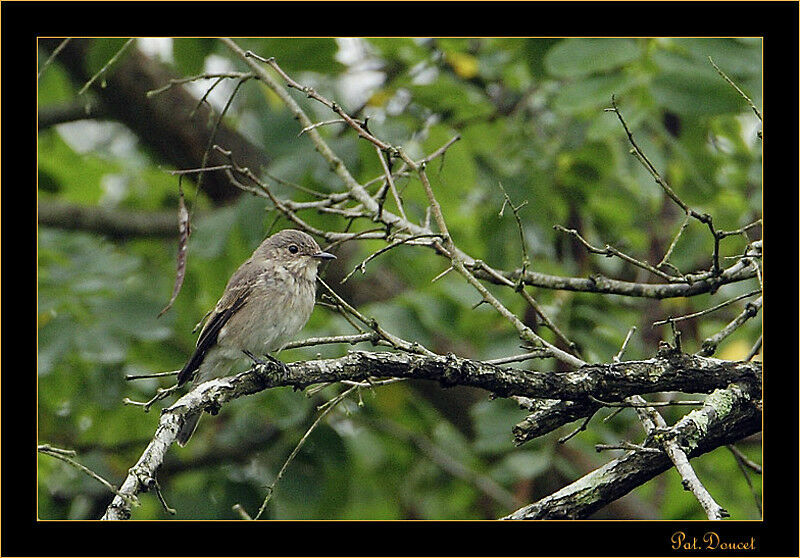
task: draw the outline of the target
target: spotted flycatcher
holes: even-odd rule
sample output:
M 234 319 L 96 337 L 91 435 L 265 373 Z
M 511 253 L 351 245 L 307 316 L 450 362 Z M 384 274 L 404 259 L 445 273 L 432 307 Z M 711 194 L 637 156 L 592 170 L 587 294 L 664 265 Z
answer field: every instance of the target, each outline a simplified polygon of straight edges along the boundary
M 257 361 L 257 357 L 278 349 L 302 329 L 311 315 L 315 302 L 316 280 L 319 265 L 322 260 L 336 258 L 332 254 L 322 251 L 316 241 L 305 232 L 289 229 L 279 232 L 265 239 L 248 260 L 243 263 L 231 277 L 220 299 L 208 317 L 200 334 L 194 354 L 178 374 L 178 386 L 193 380 L 197 385 L 211 379 L 228 375 L 235 361 L 246 355 Z M 186 415 L 177 436 L 178 444 L 185 446 L 195 429 L 203 411 L 196 411 Z

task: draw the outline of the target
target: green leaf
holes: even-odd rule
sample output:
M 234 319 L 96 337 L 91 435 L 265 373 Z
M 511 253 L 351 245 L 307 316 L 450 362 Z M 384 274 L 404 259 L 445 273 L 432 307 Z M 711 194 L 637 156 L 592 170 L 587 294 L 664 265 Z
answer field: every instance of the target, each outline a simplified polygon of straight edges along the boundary
M 42 73 L 37 86 L 37 91 L 38 107 L 54 104 L 66 103 L 74 94 L 76 90 L 67 73 L 58 63 L 51 63 Z M 40 69 L 47 57 L 40 57 Z
M 90 46 L 85 63 L 87 73 L 91 76 L 107 65 L 112 58 L 123 48 L 129 39 L 127 38 L 109 38 L 107 39 L 95 39 Z M 130 44 L 113 64 L 107 68 L 103 75 L 99 77 L 97 83 L 102 83 L 103 76 L 111 75 L 121 60 L 130 53 L 135 44 Z
M 53 130 L 48 130 L 38 136 L 38 162 L 40 177 L 46 174 L 44 188 L 58 183 L 60 199 L 64 201 L 91 204 L 96 204 L 103 195 L 103 189 L 101 183 L 103 177 L 120 171 L 120 167 L 112 162 L 91 154 L 82 155 L 77 153 Z
M 314 71 L 328 73 L 334 73 L 340 71 L 342 66 L 335 57 L 338 47 L 334 39 L 328 38 L 270 38 L 268 39 L 244 39 L 235 41 L 244 49 L 248 49 L 265 58 L 274 57 L 282 69 L 289 73 L 293 72 Z
M 553 102 L 553 106 L 556 111 L 567 113 L 577 113 L 593 109 L 609 106 L 612 94 L 619 95 L 628 91 L 633 84 L 627 76 L 620 74 L 597 76 L 577 81 L 560 88 Z
M 663 107 L 678 114 L 692 117 L 740 112 L 746 108 L 742 99 L 735 90 L 714 72 L 712 67 L 712 72 L 708 74 L 677 72 L 667 72 L 657 75 L 652 84 L 652 94 L 656 101 Z
M 187 39 L 185 38 L 176 38 L 172 40 L 173 54 L 176 66 L 181 73 L 187 76 L 202 73 L 204 68 L 205 59 L 214 49 L 216 43 L 216 39 L 204 38 Z
M 547 51 L 562 39 L 542 38 L 532 38 L 524 41 L 524 54 L 530 70 L 533 75 L 538 78 L 544 77 L 547 71 L 545 64 L 545 58 Z
M 578 39 L 570 38 L 562 41 L 551 48 L 544 59 L 544 66 L 551 75 L 563 78 L 578 77 L 605 72 L 622 66 L 637 59 L 641 56 L 641 50 L 634 40 L 628 39 Z
M 732 78 L 761 75 L 761 44 L 746 45 L 734 39 L 698 38 L 691 39 L 674 39 L 675 44 L 687 50 L 690 55 L 703 65 L 715 72 L 708 59 L 709 55 L 724 73 Z

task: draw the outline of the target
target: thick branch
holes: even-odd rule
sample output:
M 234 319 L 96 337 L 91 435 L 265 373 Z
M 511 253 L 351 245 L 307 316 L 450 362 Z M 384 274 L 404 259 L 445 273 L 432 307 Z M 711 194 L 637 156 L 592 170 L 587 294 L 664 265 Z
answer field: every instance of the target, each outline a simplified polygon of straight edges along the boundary
M 88 105 L 85 103 L 73 102 L 55 105 L 39 107 L 37 118 L 37 129 L 40 131 L 59 124 L 88 119 L 105 119 L 109 117 L 108 113 L 103 107 Z
M 665 452 L 630 451 L 555 493 L 550 495 L 511 514 L 503 519 L 582 519 L 674 466 L 669 456 Z M 703 407 L 690 413 L 666 432 L 659 434 L 663 438 L 671 438 L 681 446 L 689 457 L 696 457 L 723 445 L 729 444 L 761 430 L 762 412 L 757 400 L 761 397 L 755 385 L 735 384 L 726 389 L 716 391 L 708 397 Z M 649 447 L 658 447 L 655 441 Z
M 102 87 L 96 82 L 91 88 L 101 101 L 103 111 L 109 116 L 125 124 L 147 145 L 176 168 L 194 168 L 200 166 L 212 132 L 207 125 L 211 111 L 208 104 L 200 105 L 190 119 L 189 114 L 197 107 L 198 100 L 181 86 L 175 86 L 159 95 L 148 97 L 146 92 L 162 87 L 176 77 L 163 65 L 131 47 L 104 77 L 107 86 Z M 256 170 L 268 163 L 268 159 L 262 151 L 239 133 L 223 124 L 217 130 L 215 143 L 235 151 L 242 164 Z M 81 87 L 92 76 L 85 66 L 92 39 L 71 39 L 57 56 L 56 61 L 64 65 L 75 82 Z M 237 198 L 241 192 L 231 186 L 223 172 L 212 172 L 203 179 L 204 191 L 217 203 Z M 38 44 L 49 51 L 56 49 L 63 39 L 40 39 Z M 206 166 L 212 166 L 222 162 L 221 156 L 212 152 Z
M 757 276 L 753 266 L 742 262 L 738 262 L 723 271 L 719 277 L 706 277 L 690 283 L 640 283 L 617 280 L 595 275 L 585 278 L 556 276 L 532 271 L 515 270 L 510 272 L 503 271 L 499 273 L 516 284 L 521 278 L 525 284 L 542 288 L 618 295 L 659 299 L 694 296 L 716 291 L 720 286 L 730 283 L 742 281 Z M 494 283 L 503 284 L 499 280 L 486 271 L 477 269 L 473 272 L 477 278 Z
M 513 427 L 514 444 L 518 446 L 529 440 L 542 436 L 568 423 L 591 416 L 601 408 L 600 404 L 588 400 L 584 401 L 541 399 L 535 399 L 530 408 L 533 412 L 519 423 Z
M 585 401 L 590 395 L 603 400 L 620 399 L 629 395 L 670 391 L 709 392 L 737 381 L 761 384 L 761 362 L 734 362 L 683 354 L 667 353 L 648 360 L 586 366 L 570 372 L 540 372 L 500 367 L 454 356 L 422 355 L 394 352 L 366 352 L 356 351 L 336 359 L 306 361 L 289 365 L 289 374 L 264 387 L 285 386 L 305 387 L 316 383 L 349 380 L 363 380 L 369 377 L 401 377 L 438 381 L 444 386 L 463 385 L 485 389 L 503 397 L 515 396 Z
M 690 355 L 662 354 L 651 360 L 589 366 L 571 372 L 557 373 L 536 372 L 505 368 L 453 356 L 423 355 L 398 352 L 357 352 L 338 358 L 289 363 L 285 373 L 276 374 L 276 365 L 270 363 L 256 366 L 240 374 L 203 383 L 163 411 L 155 436 L 120 488 L 120 492 L 126 497 L 135 496 L 154 483 L 156 473 L 176 436 L 185 415 L 194 410 L 206 408 L 216 410 L 230 400 L 274 387 L 283 386 L 305 387 L 309 385 L 347 380 L 360 381 L 372 377 L 401 377 L 434 380 L 445 386 L 464 385 L 482 388 L 502 396 L 520 395 L 530 397 L 585 400 L 589 394 L 606 400 L 636 393 L 684 390 L 709 392 L 732 382 L 741 382 L 760 394 L 761 362 L 730 362 Z M 126 498 L 117 496 L 107 510 L 104 519 L 125 519 L 131 514 Z
M 71 230 L 80 230 L 99 233 L 115 238 L 122 238 L 138 236 L 146 236 L 170 238 L 178 236 L 178 214 L 176 210 L 162 211 L 145 211 L 128 209 L 108 208 L 100 206 L 87 206 L 43 200 L 38 201 L 38 221 L 39 225 Z

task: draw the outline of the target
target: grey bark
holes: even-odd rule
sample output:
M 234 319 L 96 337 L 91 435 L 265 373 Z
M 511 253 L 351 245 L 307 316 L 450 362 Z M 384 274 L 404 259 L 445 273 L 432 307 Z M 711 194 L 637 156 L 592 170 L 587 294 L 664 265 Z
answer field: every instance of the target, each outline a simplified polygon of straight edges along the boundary
M 582 519 L 588 517 L 597 510 L 672 467 L 673 463 L 666 452 L 630 451 L 558 491 L 534 503 L 518 510 L 502 519 Z M 762 416 L 760 402 L 760 389 L 754 384 L 733 384 L 726 389 L 717 390 L 708 397 L 703 407 L 690 413 L 658 437 L 675 440 L 691 459 L 717 448 L 744 438 L 761 430 Z M 647 447 L 659 448 L 659 439 L 648 441 Z
M 437 381 L 444 386 L 465 385 L 482 388 L 502 396 L 518 396 L 585 401 L 589 394 L 604 400 L 633 394 L 657 391 L 674 391 L 709 392 L 736 383 L 751 402 L 760 398 L 761 362 L 731 362 L 662 350 L 655 359 L 589 366 L 565 373 L 543 373 L 501 367 L 452 356 L 427 356 L 390 352 L 352 352 L 343 357 L 291 363 L 282 371 L 272 363 L 258 365 L 238 375 L 214 380 L 201 384 L 163 411 L 156 434 L 119 489 L 124 498 L 116 495 L 102 519 L 127 519 L 130 515 L 131 500 L 156 484 L 156 474 L 185 417 L 202 408 L 217 412 L 227 401 L 274 387 L 287 386 L 302 388 L 312 384 L 382 377 L 416 378 Z M 747 435 L 755 425 L 750 414 L 744 414 L 752 420 L 743 428 L 737 421 L 740 413 L 723 412 L 724 397 L 717 396 L 718 405 L 708 405 L 706 427 L 702 426 L 701 416 L 691 412 L 684 420 L 680 432 L 688 445 L 704 451 Z M 651 454 L 634 458 L 634 470 L 639 464 L 657 469 L 670 464 L 657 461 L 650 462 Z M 740 406 L 739 400 L 730 402 L 729 409 Z M 621 470 L 630 473 L 630 465 L 626 462 Z M 590 503 L 582 509 L 595 510 Z M 594 497 L 593 502 L 604 501 Z

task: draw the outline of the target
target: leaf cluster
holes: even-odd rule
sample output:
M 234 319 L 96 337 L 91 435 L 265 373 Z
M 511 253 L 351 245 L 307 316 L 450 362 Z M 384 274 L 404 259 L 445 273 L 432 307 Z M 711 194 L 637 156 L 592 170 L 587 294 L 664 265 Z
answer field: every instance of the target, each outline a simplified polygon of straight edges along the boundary
M 460 248 L 498 269 L 514 270 L 524 263 L 516 221 L 504 204 L 504 189 L 518 210 L 531 270 L 565 276 L 601 275 L 647 283 L 642 271 L 614 258 L 592 255 L 552 225 L 575 228 L 595 246 L 609 244 L 654 264 L 663 256 L 685 218 L 633 156 L 617 117 L 604 111 L 614 94 L 639 144 L 681 198 L 724 230 L 738 229 L 761 218 L 761 148 L 753 112 L 708 63 L 709 56 L 761 106 L 761 43 L 751 39 L 314 39 L 242 39 L 241 47 L 278 60 L 283 68 L 368 123 L 371 131 L 419 159 L 460 134 L 460 140 L 427 167 L 451 233 Z M 170 312 L 156 319 L 171 294 L 177 245 L 161 238 L 108 239 L 96 234 L 40 227 L 38 237 L 38 428 L 40 441 L 79 450 L 79 460 L 114 483 L 122 479 L 152 433 L 158 414 L 122 404 L 123 397 L 145 400 L 170 379 L 127 382 L 124 375 L 179 369 L 194 348 L 193 326 L 215 303 L 230 275 L 269 232 L 290 225 L 261 198 L 245 194 L 221 207 L 189 178 L 183 182 L 193 219 L 185 284 Z M 341 404 L 310 437 L 278 485 L 267 512 L 269 518 L 411 519 L 496 518 L 563 486 L 608 460 L 593 447 L 642 436 L 631 409 L 604 423 L 596 416 L 587 431 L 563 444 L 557 443 L 575 424 L 514 449 L 510 428 L 526 415 L 512 401 L 490 399 L 485 392 L 404 382 L 361 391 Z M 324 403 L 342 389 L 331 385 L 311 395 L 281 388 L 238 401 L 202 423 L 191 444 L 166 462 L 159 480 L 179 518 L 237 518 L 233 504 L 256 511 L 269 485 Z M 524 352 L 515 331 L 452 272 L 431 283 L 447 267 L 443 259 L 418 247 L 400 246 L 378 257 L 336 290 L 392 333 L 437 351 L 483 360 Z M 38 199 L 135 211 L 175 211 L 177 231 L 177 179 L 163 171 L 163 156 L 119 122 L 83 120 L 39 131 Z M 624 358 L 648 358 L 671 333 L 669 327 L 651 328 L 652 321 L 698 311 L 754 288 L 751 284 L 726 286 L 714 295 L 656 301 L 539 289 L 534 293 L 550 318 L 578 344 L 586 360 L 606 363 L 617 353 L 631 325 L 638 328 Z M 257 172 L 285 199 L 314 201 L 307 189 L 328 193 L 342 187 L 287 111 L 268 89 L 252 81 L 240 89 L 223 120 L 265 150 L 271 163 Z M 112 495 L 46 456 L 38 456 L 40 518 L 96 518 Z M 646 508 L 657 518 L 703 519 L 702 509 L 684 493 L 677 475 L 670 473 L 642 487 L 597 517 L 632 517 Z M 753 498 L 732 455 L 722 449 L 692 462 L 703 480 L 735 518 L 758 518 Z M 178 76 L 244 69 L 215 39 L 174 39 L 157 57 Z M 383 174 L 373 146 L 336 124 L 319 128 L 328 143 L 362 185 Z M 713 245 L 708 230 L 695 221 L 684 230 L 670 262 L 683 272 L 710 268 Z M 39 80 L 39 104 L 92 103 L 56 59 Z M 684 349 L 691 353 L 741 311 L 741 304 L 682 324 Z M 326 276 L 333 285 L 385 242 L 363 241 L 345 244 Z M 339 315 L 319 306 L 300 337 L 352 334 L 354 329 Z M 423 222 L 429 202 L 416 177 L 402 176 L 396 183 L 410 220 Z M 761 332 L 760 319 L 744 325 L 719 348 L 719 358 L 743 359 Z M 328 345 L 288 350 L 280 358 L 295 360 L 341 355 L 349 346 Z M 349 225 L 341 216 L 306 211 L 302 217 L 320 229 L 342 231 Z M 495 290 L 502 303 L 535 327 L 537 320 L 511 289 Z M 121 45 L 97 39 L 86 64 L 96 72 Z M 736 257 L 759 230 L 723 241 L 721 257 Z M 158 500 L 144 496 L 136 518 L 166 518 Z M 232 90 L 223 82 L 207 98 L 219 115 Z M 319 104 L 294 92 L 305 110 L 322 121 L 334 117 Z M 519 368 L 556 369 L 553 361 L 531 361 Z M 754 461 L 761 461 L 759 444 L 741 446 Z M 198 99 L 213 82 L 193 82 Z M 677 409 L 663 411 L 668 423 L 683 416 Z M 557 338 L 541 326 L 536 331 L 551 343 Z

